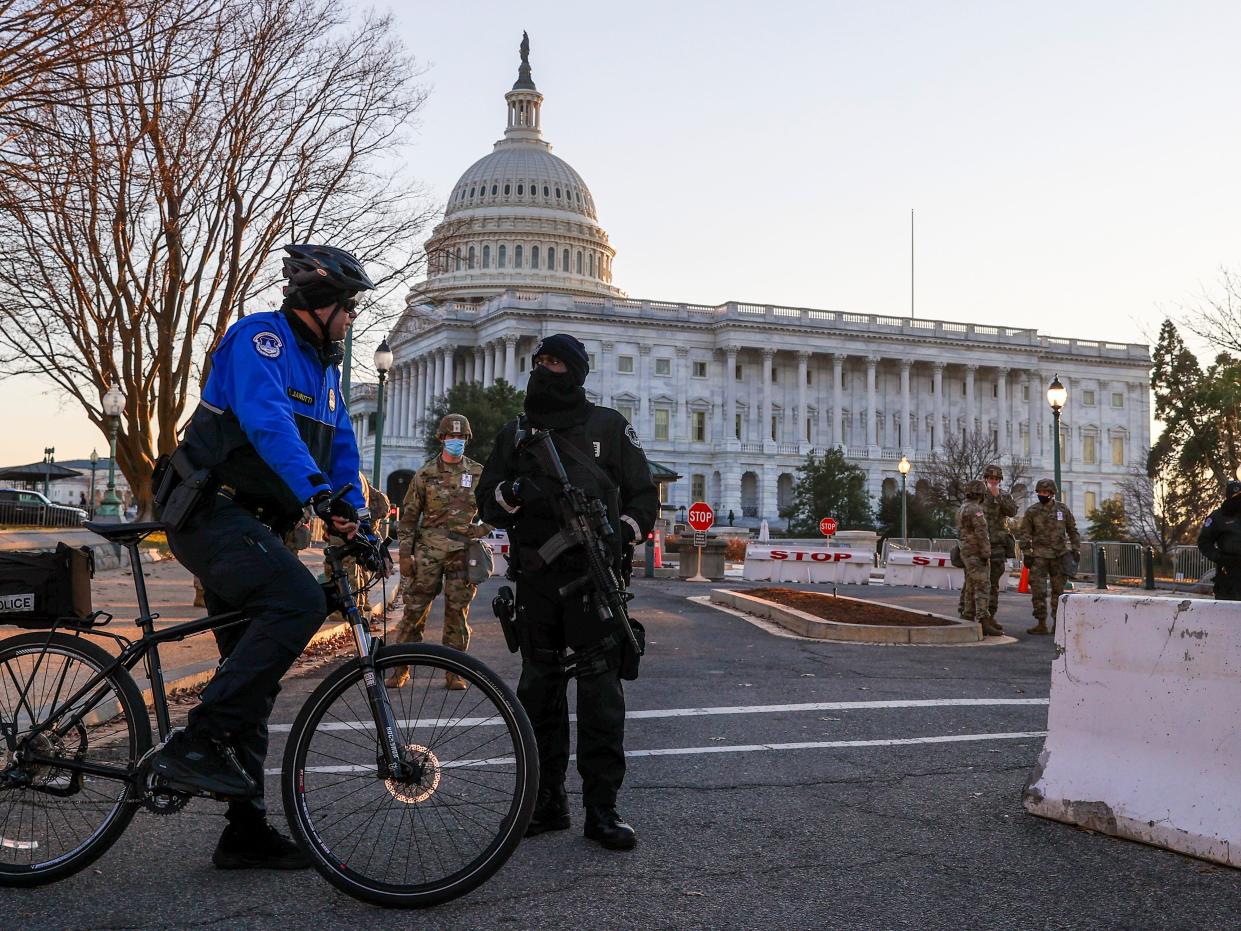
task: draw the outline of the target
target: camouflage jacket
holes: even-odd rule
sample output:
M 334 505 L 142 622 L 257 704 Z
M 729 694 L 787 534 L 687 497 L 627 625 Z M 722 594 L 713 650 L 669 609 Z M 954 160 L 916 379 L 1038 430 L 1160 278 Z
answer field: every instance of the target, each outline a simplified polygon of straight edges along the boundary
M 1061 557 L 1066 552 L 1079 550 L 1080 538 L 1073 513 L 1064 505 L 1052 499 L 1045 503 L 1038 502 L 1027 509 L 1018 527 L 1017 535 L 1023 554 L 1043 558 Z
M 1016 516 L 1018 508 L 1016 503 L 1010 494 L 1002 492 L 998 495 L 994 496 L 989 492 L 983 496 L 982 505 L 987 520 L 990 542 L 993 551 L 1005 548 L 1009 532 L 1008 519 Z
M 463 550 L 466 545 L 465 537 L 478 538 L 490 532 L 491 526 L 474 522 L 478 514 L 475 492 L 482 469 L 480 464 L 466 457 L 457 463 L 447 463 L 438 455 L 418 470 L 406 493 L 398 524 L 399 552 L 401 557 L 412 556 L 415 544 L 428 546 L 443 554 Z
M 986 514 L 982 502 L 967 499 L 958 510 L 955 523 L 958 532 L 960 552 L 963 558 L 977 558 L 989 560 L 991 553 L 991 545 Z

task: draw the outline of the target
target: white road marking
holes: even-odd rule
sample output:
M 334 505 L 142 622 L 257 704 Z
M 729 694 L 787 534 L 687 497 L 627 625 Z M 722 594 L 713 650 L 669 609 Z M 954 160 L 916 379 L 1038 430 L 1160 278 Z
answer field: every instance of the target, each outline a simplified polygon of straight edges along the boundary
M 845 749 L 1002 740 L 1012 740 L 1042 738 L 1048 734 L 1044 731 L 950 735 L 904 738 L 848 740 L 713 746 L 625 751 L 625 757 L 686 756 L 713 754 L 820 749 Z M 369 765 L 345 766 L 307 767 L 307 772 L 320 773 L 373 772 L 375 768 Z M 446 768 L 455 767 L 506 764 L 516 762 L 511 758 L 495 758 L 484 760 L 461 760 L 441 764 Z M 269 776 L 281 775 L 281 769 L 266 769 L 265 774 Z
M 948 699 L 847 701 L 787 704 L 707 707 L 629 711 L 626 715 L 627 720 L 767 713 L 790 713 L 820 711 L 866 710 L 905 708 L 960 707 L 1047 706 L 1050 700 L 1046 698 L 1024 698 L 1002 699 L 976 698 L 954 698 Z M 504 723 L 499 716 L 484 717 L 430 718 L 400 720 L 397 725 L 403 728 L 496 726 Z M 368 721 L 321 723 L 316 729 L 321 731 L 368 730 L 374 726 Z M 276 724 L 269 727 L 271 733 L 291 731 L 291 724 Z M 570 720 L 576 720 L 576 714 L 570 714 Z

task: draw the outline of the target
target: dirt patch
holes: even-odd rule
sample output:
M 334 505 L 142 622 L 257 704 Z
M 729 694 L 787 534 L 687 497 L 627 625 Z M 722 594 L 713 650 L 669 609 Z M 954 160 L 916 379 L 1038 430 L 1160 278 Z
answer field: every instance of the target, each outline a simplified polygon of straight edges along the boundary
M 852 624 L 903 627 L 925 627 L 952 626 L 952 621 L 931 615 L 915 613 L 875 603 L 835 597 L 823 594 L 783 588 L 759 588 L 755 589 L 739 589 L 739 593 L 756 597 L 798 610 L 824 620 Z

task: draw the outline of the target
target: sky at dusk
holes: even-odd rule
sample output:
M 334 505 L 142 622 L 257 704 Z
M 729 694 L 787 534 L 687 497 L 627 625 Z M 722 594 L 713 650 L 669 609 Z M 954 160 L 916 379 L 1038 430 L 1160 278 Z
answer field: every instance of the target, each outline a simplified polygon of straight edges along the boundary
M 521 31 L 529 30 L 534 81 L 544 95 L 543 135 L 585 179 L 616 252 L 613 282 L 634 297 L 711 304 L 731 300 L 887 314 L 910 313 L 910 209 L 916 210 L 916 315 L 926 318 L 1032 326 L 1053 335 L 1140 342 L 1153 338 L 1160 322 L 1215 289 L 1221 267 L 1241 269 L 1240 121 L 1236 120 L 1241 3 L 1053 2 L 1025 6 L 979 2 L 814 2 L 803 3 L 401 4 L 396 23 L 431 92 L 406 157 L 411 171 L 441 203 L 462 171 L 489 151 L 504 129 L 504 94 L 516 78 Z M 0 463 L 39 461 L 44 446 L 57 446 L 57 459 L 80 458 L 106 443 L 79 414 L 28 378 L 0 383 Z

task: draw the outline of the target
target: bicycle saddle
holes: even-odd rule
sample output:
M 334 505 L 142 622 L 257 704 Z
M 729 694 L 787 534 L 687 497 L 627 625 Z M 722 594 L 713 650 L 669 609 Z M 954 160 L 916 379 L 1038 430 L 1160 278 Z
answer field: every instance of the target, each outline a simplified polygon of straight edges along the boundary
M 83 526 L 111 542 L 120 545 L 127 545 L 137 542 L 152 532 L 165 530 L 164 523 L 158 522 L 109 523 L 94 521 L 84 521 Z

